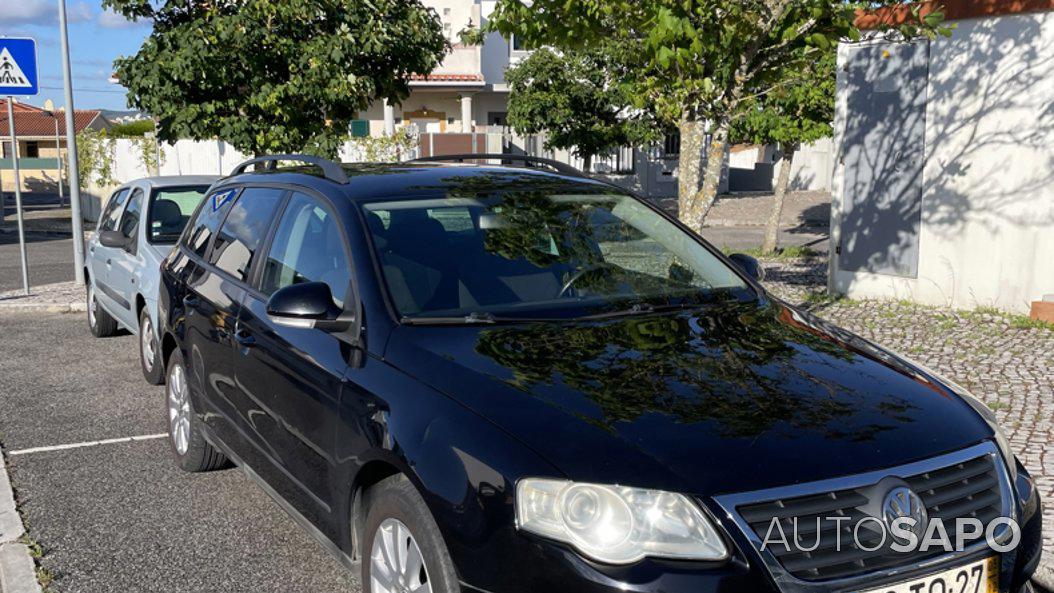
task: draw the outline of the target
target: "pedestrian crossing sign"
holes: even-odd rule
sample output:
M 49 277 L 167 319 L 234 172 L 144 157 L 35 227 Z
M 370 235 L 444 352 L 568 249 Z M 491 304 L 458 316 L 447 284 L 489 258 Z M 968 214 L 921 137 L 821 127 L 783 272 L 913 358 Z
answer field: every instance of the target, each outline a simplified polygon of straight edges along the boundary
M 0 37 L 0 96 L 25 96 L 38 94 L 38 83 L 35 40 L 27 38 L 14 38 Z

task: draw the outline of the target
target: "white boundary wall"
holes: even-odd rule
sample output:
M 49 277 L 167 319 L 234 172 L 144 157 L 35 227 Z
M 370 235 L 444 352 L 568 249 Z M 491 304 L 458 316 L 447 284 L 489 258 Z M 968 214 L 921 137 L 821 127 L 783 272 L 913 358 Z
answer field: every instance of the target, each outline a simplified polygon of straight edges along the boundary
M 917 279 L 839 270 L 837 255 L 831 258 L 830 283 L 832 291 L 854 298 L 904 298 L 923 303 L 969 309 L 985 305 L 1025 314 L 1032 302 L 1054 292 L 1054 11 L 961 21 L 950 39 L 940 39 L 931 44 L 925 130 L 925 155 Z M 839 47 L 838 90 L 835 125 L 835 154 L 842 154 L 842 134 L 847 116 L 845 60 L 848 48 Z M 832 200 L 831 254 L 839 243 L 844 167 L 836 162 Z

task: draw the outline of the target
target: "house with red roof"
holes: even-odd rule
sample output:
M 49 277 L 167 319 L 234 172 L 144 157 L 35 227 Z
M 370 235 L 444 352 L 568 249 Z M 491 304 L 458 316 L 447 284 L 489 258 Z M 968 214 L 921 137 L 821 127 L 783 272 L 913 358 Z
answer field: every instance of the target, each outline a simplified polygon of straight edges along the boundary
M 415 75 L 410 82 L 411 95 L 399 105 L 389 105 L 378 102 L 362 114 L 363 119 L 353 124 L 353 135 L 382 135 L 404 124 L 415 123 L 421 133 L 485 132 L 484 126 L 505 126 L 509 90 L 504 78 L 504 70 L 529 54 L 514 39 L 508 40 L 497 34 L 489 34 L 481 46 L 460 44 L 459 32 L 470 26 L 478 26 L 486 21 L 495 4 L 488 0 L 422 0 L 425 5 L 434 9 L 439 16 L 444 32 L 451 44 L 451 50 L 441 65 L 428 75 Z
M 57 192 L 60 164 L 66 162 L 65 115 L 63 109 L 56 109 L 48 102 L 43 108 L 16 101 L 13 105 L 13 110 L 22 187 L 23 191 Z M 8 118 L 4 115 L 0 120 L 0 183 L 4 192 L 14 191 L 13 159 L 14 149 L 11 144 Z M 112 125 L 99 110 L 76 110 L 74 114 L 74 132 L 79 133 L 87 129 L 102 130 L 109 129 Z

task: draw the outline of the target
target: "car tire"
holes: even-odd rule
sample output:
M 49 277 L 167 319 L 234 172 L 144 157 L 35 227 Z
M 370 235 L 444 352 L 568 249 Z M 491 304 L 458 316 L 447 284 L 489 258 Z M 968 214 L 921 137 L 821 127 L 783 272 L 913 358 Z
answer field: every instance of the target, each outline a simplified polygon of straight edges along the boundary
M 177 350 L 170 355 L 166 373 L 165 400 L 168 423 L 169 445 L 179 467 L 188 472 L 204 472 L 226 467 L 230 464 L 227 458 L 206 441 L 201 431 L 200 422 L 195 414 L 191 397 L 187 371 L 182 354 Z
M 460 587 L 455 568 L 438 527 L 424 501 L 411 482 L 402 474 L 381 481 L 366 492 L 364 499 L 367 511 L 364 529 L 361 569 L 363 593 L 393 593 L 397 591 L 410 590 L 421 584 L 430 584 L 431 593 L 459 593 Z M 396 546 L 401 546 L 407 557 L 406 566 L 400 567 L 388 560 Z M 414 571 L 413 566 L 415 556 L 420 559 L 420 570 Z
M 147 308 L 143 307 L 140 313 L 138 334 L 139 342 L 139 353 L 142 373 L 147 382 L 154 385 L 159 385 L 163 383 L 166 375 L 163 365 L 160 361 L 160 351 L 157 333 Z
M 117 322 L 98 302 L 95 292 L 94 283 L 90 278 L 87 284 L 87 313 L 89 326 L 93 336 L 101 338 L 113 336 L 117 331 Z

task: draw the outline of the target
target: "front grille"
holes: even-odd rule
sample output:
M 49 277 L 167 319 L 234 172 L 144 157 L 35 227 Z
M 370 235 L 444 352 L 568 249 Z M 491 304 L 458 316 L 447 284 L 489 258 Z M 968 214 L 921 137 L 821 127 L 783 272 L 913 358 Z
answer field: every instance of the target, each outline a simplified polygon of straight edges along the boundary
M 762 542 L 768 536 L 773 518 L 778 519 L 788 540 L 795 534 L 793 520 L 797 517 L 797 532 L 801 547 L 812 548 L 817 542 L 817 517 L 820 521 L 819 547 L 810 552 L 801 551 L 797 546 L 769 545 L 765 549 L 771 552 L 786 571 L 798 579 L 814 581 L 850 577 L 917 561 L 947 553 L 943 548 L 932 547 L 925 552 L 898 553 L 889 549 L 889 537 L 884 546 L 872 551 L 862 549 L 875 547 L 882 539 L 882 535 L 862 527 L 859 532 L 861 547 L 857 547 L 853 537 L 853 526 L 866 517 L 880 517 L 877 511 L 888 489 L 875 487 L 878 481 L 865 485 L 738 506 L 737 511 Z M 941 518 L 953 542 L 955 535 L 955 519 L 972 517 L 986 523 L 1002 514 L 1003 503 L 997 465 L 993 456 L 988 454 L 902 478 L 922 499 L 930 518 Z M 846 517 L 849 521 L 831 522 L 826 517 Z M 874 520 L 864 524 L 875 528 Z M 773 531 L 769 541 L 773 541 L 777 532 Z

